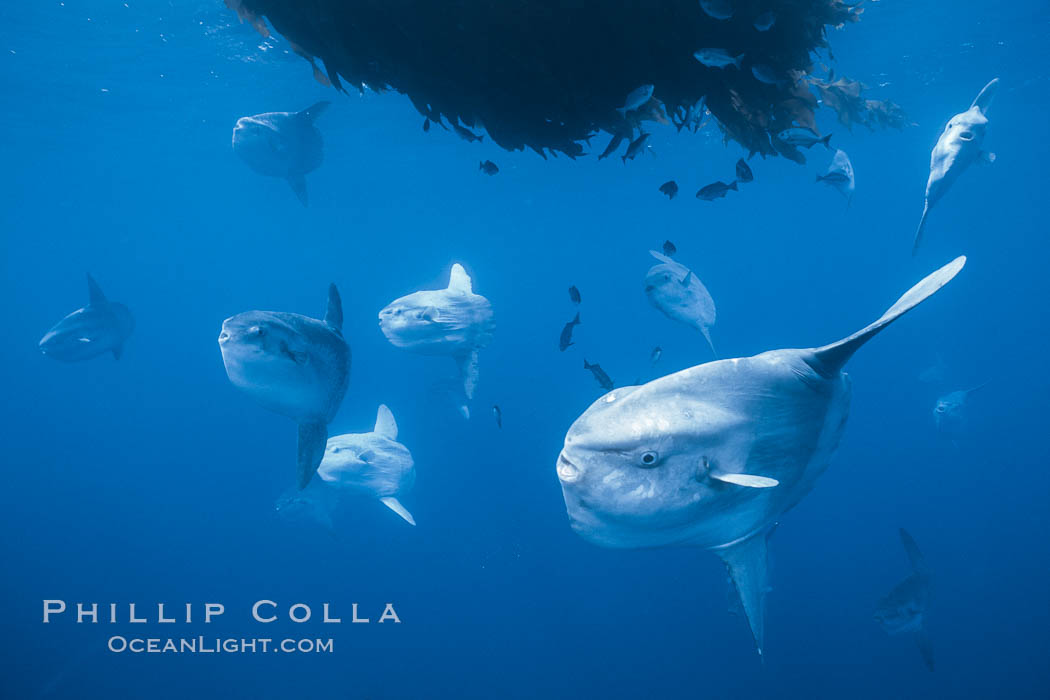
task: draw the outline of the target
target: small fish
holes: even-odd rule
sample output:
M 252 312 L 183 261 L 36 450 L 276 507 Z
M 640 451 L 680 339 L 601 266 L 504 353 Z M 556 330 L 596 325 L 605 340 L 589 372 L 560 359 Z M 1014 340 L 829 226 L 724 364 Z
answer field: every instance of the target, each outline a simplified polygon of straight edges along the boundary
M 777 85 L 782 82 L 776 75 L 774 71 L 770 66 L 762 64 L 752 65 L 751 71 L 754 77 L 759 81 L 766 84 Z
M 598 363 L 592 364 L 585 360 L 584 361 L 584 369 L 589 370 L 602 388 L 608 391 L 614 389 L 614 384 L 610 377 L 605 372 Z
M 705 66 L 715 68 L 725 68 L 732 65 L 739 69 L 741 66 L 741 62 L 745 55 L 742 53 L 734 58 L 727 50 L 719 48 L 705 48 L 696 51 L 693 55 L 695 59 Z
M 633 160 L 645 147 L 650 137 L 650 133 L 642 132 L 636 139 L 629 144 L 626 154 L 621 157 L 624 164 L 628 160 Z
M 650 357 L 650 362 L 655 365 L 660 359 L 662 355 L 662 348 L 659 346 L 655 346 L 651 352 Z
M 490 160 L 480 161 L 479 169 L 485 174 L 491 176 L 499 173 L 499 169 L 497 165 Z
M 603 152 L 599 155 L 598 160 L 604 159 L 613 153 L 620 145 L 623 141 L 625 137 L 620 134 L 616 134 L 611 138 L 609 143 Z
M 737 162 L 735 167 L 736 177 L 739 182 L 746 183 L 752 182 L 754 178 L 753 172 L 744 159 L 740 158 Z
M 498 428 L 502 429 L 502 415 L 500 407 L 497 405 L 493 405 L 492 410 Z
M 669 240 L 665 240 L 662 247 L 663 252 L 666 256 L 671 257 L 677 252 L 676 246 Z
M 429 132 L 431 124 L 431 122 L 429 118 L 425 118 L 423 123 L 422 128 L 424 132 Z
M 721 20 L 726 20 L 731 18 L 733 14 L 733 5 L 731 0 L 699 0 L 700 6 L 705 13 L 713 18 Z
M 659 187 L 659 191 L 664 194 L 670 199 L 673 199 L 677 194 L 679 189 L 677 183 L 673 180 L 666 182 Z
M 564 351 L 569 347 L 573 345 L 572 338 L 573 328 L 581 323 L 578 311 L 575 318 L 564 326 L 559 339 L 559 347 L 560 351 Z
M 755 21 L 754 24 L 755 29 L 761 32 L 767 31 L 772 28 L 776 21 L 776 14 L 772 11 L 767 11 L 758 16 Z
M 460 137 L 468 142 L 483 141 L 484 136 L 476 134 L 468 129 L 458 124 L 453 124 L 453 129 Z
M 728 185 L 720 180 L 705 186 L 697 192 L 696 197 L 706 201 L 712 201 L 716 199 L 725 197 L 730 190 L 734 191 L 738 191 L 737 183 L 734 181 Z
M 832 135 L 830 133 L 822 137 L 808 129 L 800 127 L 792 127 L 782 131 L 777 134 L 777 138 L 795 147 L 802 147 L 809 148 L 818 143 L 822 143 L 826 148 L 831 149 L 829 142 Z
M 577 287 L 574 285 L 568 289 L 570 299 L 574 304 L 579 305 L 581 302 L 581 296 L 580 292 Z
M 626 112 L 632 111 L 642 106 L 648 102 L 652 96 L 654 91 L 654 85 L 643 85 L 637 88 L 628 94 L 623 107 L 616 110 L 622 114 L 626 114 Z

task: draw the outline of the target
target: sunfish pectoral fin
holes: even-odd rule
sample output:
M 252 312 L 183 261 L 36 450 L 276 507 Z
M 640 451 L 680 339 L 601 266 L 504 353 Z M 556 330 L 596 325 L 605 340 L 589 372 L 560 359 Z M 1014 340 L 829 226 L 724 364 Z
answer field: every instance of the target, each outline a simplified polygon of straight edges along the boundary
M 816 349 L 812 352 L 819 364 L 818 370 L 826 374 L 837 373 L 858 349 L 879 332 L 902 315 L 924 301 L 954 278 L 966 263 L 966 256 L 960 256 L 926 277 L 908 291 L 888 310 L 878 320 L 843 340 Z
M 726 565 L 748 621 L 758 653 L 762 656 L 764 645 L 764 627 L 765 597 L 768 589 L 767 576 L 767 532 L 761 532 L 745 540 L 715 551 Z
M 729 473 L 710 471 L 710 477 L 722 482 L 750 488 L 769 488 L 779 486 L 779 481 L 772 478 L 749 474 L 735 473 Z
M 325 452 L 327 437 L 327 425 L 322 422 L 316 423 L 303 423 L 298 425 L 297 470 L 297 483 L 299 490 L 303 489 L 308 485 L 321 462 Z
M 398 428 L 393 415 L 389 408 L 385 404 L 380 404 L 378 408 L 377 417 L 374 429 L 374 433 L 384 436 L 391 440 L 396 440 L 398 432 Z
M 930 206 L 929 200 L 927 199 L 916 231 L 913 244 L 912 255 L 916 255 L 921 244 L 924 231 Z
M 328 292 L 328 296 L 324 322 L 336 330 L 341 331 L 343 323 L 343 315 L 341 297 L 335 284 L 330 282 Z
M 982 113 L 986 114 L 993 100 L 998 88 L 999 82 L 999 78 L 993 78 L 981 91 L 972 103 L 971 108 L 975 106 L 979 108 Z
M 304 207 L 308 205 L 308 199 L 306 183 L 304 174 L 300 173 L 296 173 L 287 175 L 287 180 L 291 188 Z
M 450 273 L 450 279 L 448 287 L 449 290 L 465 293 L 472 293 L 472 282 L 462 265 L 458 263 L 454 263 Z
M 379 500 L 391 510 L 397 514 L 407 522 L 415 527 L 416 523 L 410 512 L 399 502 L 397 498 L 391 497 L 383 497 Z
M 101 289 L 90 273 L 87 273 L 87 280 L 89 295 L 89 305 L 94 304 L 105 305 L 108 301 Z
M 934 659 L 932 645 L 927 631 L 924 624 L 918 628 L 914 633 L 915 640 L 923 660 L 929 671 L 934 671 Z
M 458 365 L 463 386 L 464 395 L 467 400 L 472 399 L 478 378 L 479 350 L 476 348 L 465 353 L 456 356 L 456 361 Z

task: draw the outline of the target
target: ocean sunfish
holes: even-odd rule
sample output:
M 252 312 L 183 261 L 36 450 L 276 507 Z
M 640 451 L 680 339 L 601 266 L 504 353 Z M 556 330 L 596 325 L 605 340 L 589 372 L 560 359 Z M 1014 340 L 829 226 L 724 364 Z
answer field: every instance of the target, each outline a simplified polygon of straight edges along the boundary
M 933 410 L 934 422 L 939 432 L 951 434 L 961 433 L 965 424 L 966 408 L 970 395 L 985 386 L 987 382 L 969 389 L 953 391 L 941 397 L 937 400 Z
M 713 353 L 717 357 L 711 337 L 710 330 L 716 320 L 716 310 L 714 302 L 708 290 L 689 268 L 658 252 L 650 250 L 650 254 L 660 262 L 648 270 L 645 282 L 645 292 L 651 304 L 671 319 L 698 329 L 707 341 Z
M 397 498 L 410 490 L 415 480 L 414 462 L 408 449 L 397 441 L 398 428 L 392 413 L 385 405 L 379 405 L 374 431 L 365 433 L 340 435 L 329 438 L 323 460 L 317 471 L 318 476 L 326 487 L 333 488 L 339 493 L 354 492 L 376 498 L 411 525 L 416 525 L 414 518 Z
M 464 399 L 459 411 L 466 417 L 470 417 L 466 401 L 472 399 L 478 377 L 478 351 L 491 342 L 495 327 L 493 311 L 489 300 L 473 292 L 471 279 L 459 262 L 452 266 L 448 288 L 418 291 L 395 300 L 379 311 L 379 326 L 390 343 L 411 352 L 428 355 L 448 355 L 455 359 L 459 368 Z
M 847 154 L 839 148 L 835 153 L 831 162 L 825 174 L 816 176 L 816 182 L 822 182 L 836 189 L 851 203 L 852 197 L 855 190 L 855 176 L 853 166 Z
M 87 305 L 69 314 L 51 328 L 38 343 L 39 349 L 45 356 L 67 362 L 85 360 L 108 352 L 112 353 L 115 359 L 120 359 L 124 344 L 134 328 L 134 320 L 128 308 L 119 302 L 109 302 L 95 281 L 89 273 L 87 279 L 89 300 Z
M 900 529 L 899 534 L 912 568 L 912 573 L 897 585 L 879 601 L 874 618 L 890 636 L 905 633 L 913 635 L 925 664 L 930 671 L 934 671 L 934 660 L 932 646 L 925 627 L 926 612 L 929 602 L 931 583 L 930 572 L 923 556 L 911 535 L 905 529 Z
M 256 172 L 265 176 L 285 178 L 304 207 L 308 204 L 305 175 L 317 169 L 323 163 L 323 140 L 319 131 L 314 125 L 316 118 L 329 106 L 329 102 L 323 101 L 299 112 L 273 112 L 244 117 L 237 120 L 232 137 L 233 150 Z
M 342 306 L 337 288 L 334 284 L 329 286 L 327 308 L 323 321 L 294 313 L 266 311 L 247 311 L 224 320 L 218 341 L 229 380 L 265 408 L 291 418 L 298 423 L 297 484 L 300 489 L 306 487 L 324 456 L 327 438 L 327 425 L 337 412 L 348 386 L 351 358 L 350 348 L 342 336 Z
M 965 265 L 962 256 L 920 281 L 875 322 L 838 342 L 818 348 L 773 350 L 753 357 L 714 361 L 661 377 L 646 384 L 615 389 L 594 402 L 569 428 L 556 466 L 570 523 L 579 536 L 597 545 L 619 548 L 690 546 L 714 551 L 726 564 L 760 654 L 763 650 L 767 537 L 784 513 L 799 503 L 827 468 L 844 430 L 850 403 L 850 380 L 842 370 L 853 353 L 884 328 L 947 284 Z
M 995 78 L 983 88 L 968 110 L 951 118 L 937 142 L 931 154 L 930 172 L 925 194 L 925 205 L 915 236 L 913 247 L 913 255 L 917 252 L 921 243 L 929 211 L 944 195 L 964 171 L 975 162 L 992 163 L 996 154 L 983 151 L 982 147 L 988 123 L 987 114 L 999 85 L 999 79 Z

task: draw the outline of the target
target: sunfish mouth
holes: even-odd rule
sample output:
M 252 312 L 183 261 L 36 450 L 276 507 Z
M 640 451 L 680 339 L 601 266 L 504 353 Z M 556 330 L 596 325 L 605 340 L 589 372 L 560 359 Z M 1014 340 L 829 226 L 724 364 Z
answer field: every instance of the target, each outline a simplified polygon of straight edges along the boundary
M 556 468 L 559 479 L 564 483 L 574 483 L 580 479 L 582 475 L 582 471 L 565 456 L 564 452 L 559 454 Z

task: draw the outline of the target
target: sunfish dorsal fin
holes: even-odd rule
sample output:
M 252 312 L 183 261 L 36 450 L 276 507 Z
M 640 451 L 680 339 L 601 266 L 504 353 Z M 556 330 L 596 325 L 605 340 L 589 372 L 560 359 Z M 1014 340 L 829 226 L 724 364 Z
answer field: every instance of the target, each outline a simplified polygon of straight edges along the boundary
M 380 404 L 378 408 L 377 417 L 374 430 L 375 433 L 392 440 L 396 440 L 398 432 L 397 424 L 391 411 L 386 405 Z
M 905 529 L 901 528 L 899 530 L 901 541 L 914 572 L 924 577 L 929 575 L 929 571 L 925 559 L 913 538 Z
M 87 280 L 89 295 L 89 304 L 97 304 L 102 305 L 108 303 L 108 301 L 100 287 L 91 275 L 90 273 L 87 273 Z
M 328 293 L 328 298 L 324 321 L 328 325 L 334 329 L 341 332 L 343 323 L 343 314 L 340 294 L 335 284 L 330 282 Z
M 416 523 L 410 512 L 399 502 L 397 498 L 391 497 L 383 497 L 379 500 L 386 506 L 401 517 L 407 522 L 415 527 Z
M 843 340 L 815 349 L 813 353 L 819 362 L 821 372 L 831 374 L 839 371 L 859 348 L 889 324 L 931 296 L 955 277 L 965 264 L 966 260 L 965 256 L 961 256 L 929 275 L 909 290 L 888 310 L 878 320 Z
M 715 551 L 726 565 L 748 621 L 759 655 L 763 654 L 764 640 L 764 628 L 765 596 L 768 589 L 767 576 L 767 532 L 761 532 L 748 539 Z
M 978 107 L 983 114 L 987 114 L 989 108 L 994 98 L 998 88 L 999 82 L 999 78 L 994 78 L 984 87 L 972 103 L 971 108 Z
M 450 279 L 448 289 L 452 291 L 456 291 L 462 293 L 472 293 L 472 281 L 461 264 L 455 263 L 452 267 L 450 274 Z
M 328 101 L 321 101 L 297 113 L 297 116 L 301 117 L 309 123 L 312 124 L 320 114 L 324 112 L 331 103 Z

